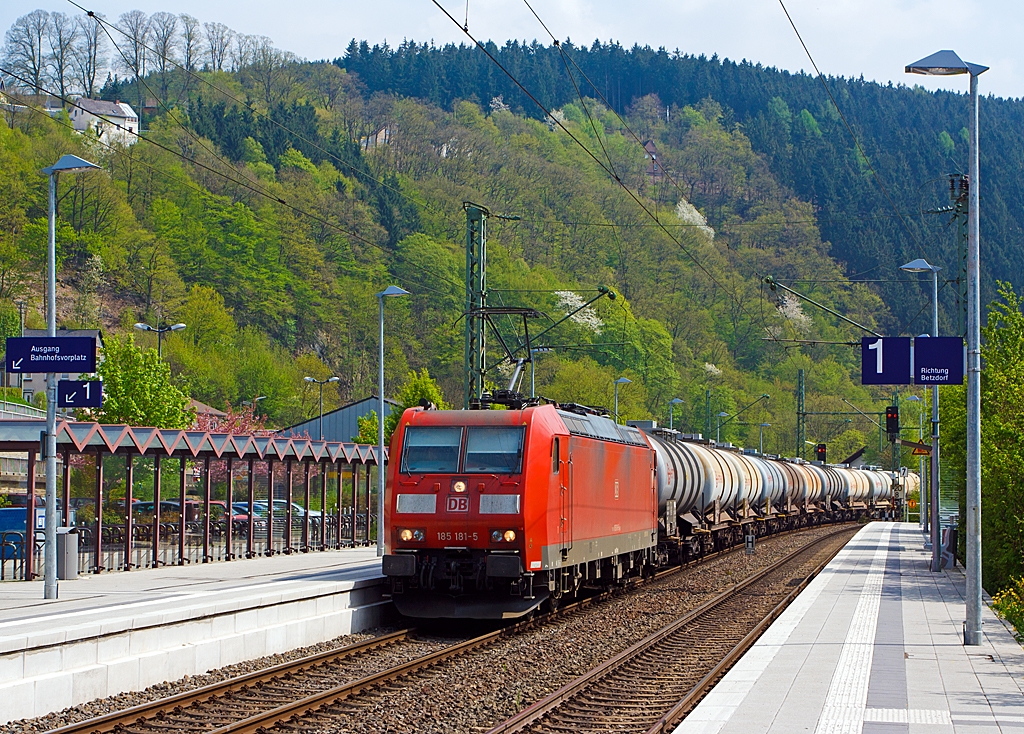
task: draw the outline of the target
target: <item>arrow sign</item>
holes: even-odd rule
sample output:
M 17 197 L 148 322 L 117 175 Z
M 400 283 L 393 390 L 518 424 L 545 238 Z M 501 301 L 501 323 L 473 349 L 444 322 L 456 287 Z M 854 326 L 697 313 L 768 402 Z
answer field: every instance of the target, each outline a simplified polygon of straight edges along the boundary
M 57 399 L 58 408 L 97 408 L 102 406 L 102 381 L 88 381 L 60 380 L 58 384 Z
M 6 341 L 6 370 L 12 373 L 39 373 L 62 372 L 93 373 L 96 368 L 96 345 L 94 337 L 9 337 Z

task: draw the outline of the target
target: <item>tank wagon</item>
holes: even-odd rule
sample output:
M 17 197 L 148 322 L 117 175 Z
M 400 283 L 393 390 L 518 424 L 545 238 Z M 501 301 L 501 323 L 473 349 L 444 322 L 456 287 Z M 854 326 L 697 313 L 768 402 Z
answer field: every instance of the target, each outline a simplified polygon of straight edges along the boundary
M 673 563 L 691 560 L 742 541 L 745 534 L 758 536 L 819 523 L 885 516 L 892 507 L 893 477 L 890 473 L 766 456 L 674 433 L 624 426 L 583 407 L 548 404 L 508 410 L 439 411 L 416 408 L 405 411 L 392 437 L 386 481 L 384 573 L 390 580 L 393 601 L 404 616 L 425 618 L 513 618 L 528 614 L 543 604 L 553 607 L 584 589 L 625 583 Z

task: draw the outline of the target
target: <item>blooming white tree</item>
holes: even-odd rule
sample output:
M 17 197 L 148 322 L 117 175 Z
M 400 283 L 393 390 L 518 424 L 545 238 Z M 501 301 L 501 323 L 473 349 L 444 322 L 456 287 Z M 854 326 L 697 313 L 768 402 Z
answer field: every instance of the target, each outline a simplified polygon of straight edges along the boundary
M 569 316 L 571 321 L 592 331 L 596 334 L 601 334 L 604 323 L 592 307 L 588 306 Z M 581 307 L 586 301 L 578 294 L 571 291 L 556 291 L 555 295 L 559 305 L 567 314 Z
M 796 297 L 783 293 L 780 298 L 777 307 L 781 315 L 789 321 L 796 329 L 802 333 L 808 332 L 813 322 L 811 318 L 804 312 L 800 303 Z
M 676 209 L 676 215 L 684 224 L 688 224 L 693 226 L 707 237 L 709 241 L 713 241 L 715 236 L 715 230 L 709 226 L 706 219 L 691 203 L 682 198 L 678 203 Z

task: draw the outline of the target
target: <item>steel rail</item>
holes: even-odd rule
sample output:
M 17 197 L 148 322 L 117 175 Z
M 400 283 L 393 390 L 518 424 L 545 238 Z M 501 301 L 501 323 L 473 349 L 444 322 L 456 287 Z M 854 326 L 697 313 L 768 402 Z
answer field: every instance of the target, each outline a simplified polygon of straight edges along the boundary
M 252 687 L 326 663 L 346 658 L 409 639 L 416 630 L 404 629 L 395 632 L 284 663 L 160 699 L 52 730 L 51 734 L 101 734 L 118 731 L 128 723 L 138 723 L 198 703 L 205 702 L 230 693 Z
M 821 563 L 806 577 L 727 654 L 691 691 L 656 722 L 645 734 L 663 734 L 679 723 L 684 717 L 710 690 L 717 682 L 721 675 L 728 671 L 757 640 L 768 627 L 827 565 L 841 549 L 840 547 Z M 833 538 L 837 533 L 827 537 Z
M 739 553 L 743 546 L 738 545 L 713 552 L 661 571 L 646 579 L 639 579 L 565 605 L 544 614 L 453 645 L 368 676 L 306 696 L 217 728 L 211 727 L 205 731 L 221 734 L 263 731 L 279 722 L 285 721 L 391 681 L 434 666 L 444 661 L 529 629 L 540 627 L 630 590 L 662 580 L 705 562 Z M 101 734 L 124 731 L 134 725 L 156 726 L 165 715 L 183 715 L 188 707 L 298 675 L 316 667 L 411 639 L 416 630 L 404 629 L 389 634 L 280 664 L 202 687 L 53 730 L 52 734 Z M 814 529 L 806 527 L 776 533 L 767 537 L 780 537 Z M 833 533 L 806 546 L 804 550 L 839 533 Z M 775 564 L 757 574 L 758 579 L 774 568 Z M 698 608 L 712 604 L 714 599 Z
M 507 734 L 523 731 L 626 664 L 670 638 L 682 629 L 704 617 L 762 579 L 794 562 L 801 556 L 844 533 L 851 532 L 848 527 L 818 538 L 776 562 L 762 569 L 697 607 L 678 619 L 640 641 L 535 703 L 515 716 L 488 730 L 485 734 Z M 805 586 L 838 552 L 841 548 L 833 553 L 810 574 L 764 617 L 690 692 L 655 724 L 648 733 L 664 731 L 669 721 L 678 721 L 692 704 L 701 697 L 723 671 L 730 667 Z

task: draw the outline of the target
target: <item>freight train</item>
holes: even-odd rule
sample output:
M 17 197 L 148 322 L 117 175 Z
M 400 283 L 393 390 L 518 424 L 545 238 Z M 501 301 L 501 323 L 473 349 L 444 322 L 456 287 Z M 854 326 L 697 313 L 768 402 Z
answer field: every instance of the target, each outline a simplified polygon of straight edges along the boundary
M 763 455 L 661 429 L 617 424 L 601 413 L 578 405 L 544 404 L 506 410 L 453 411 L 416 408 L 405 411 L 392 437 L 386 480 L 384 576 L 389 577 L 393 602 L 404 616 L 423 618 L 513 618 L 527 615 L 542 605 L 552 608 L 584 591 L 628 583 L 669 565 L 688 561 L 758 536 L 827 522 L 892 516 L 895 474 L 872 468 L 858 469 Z

